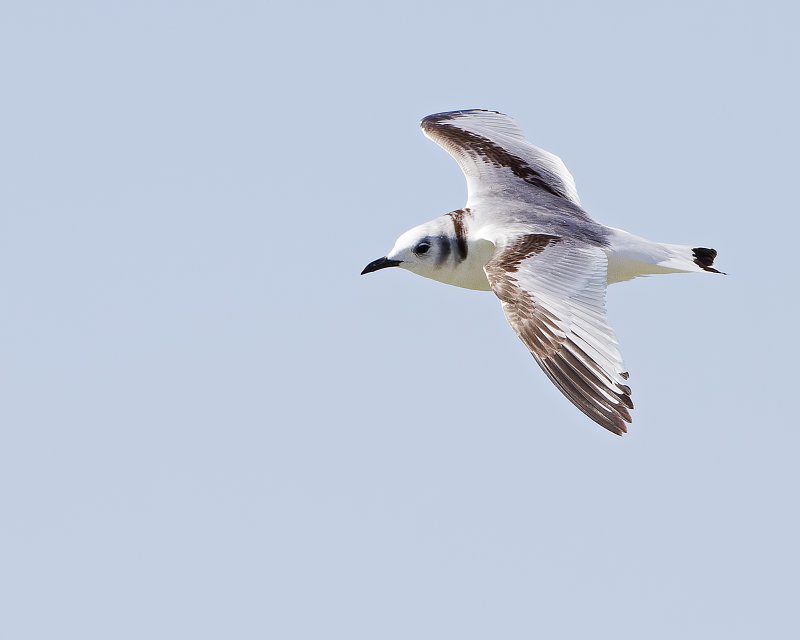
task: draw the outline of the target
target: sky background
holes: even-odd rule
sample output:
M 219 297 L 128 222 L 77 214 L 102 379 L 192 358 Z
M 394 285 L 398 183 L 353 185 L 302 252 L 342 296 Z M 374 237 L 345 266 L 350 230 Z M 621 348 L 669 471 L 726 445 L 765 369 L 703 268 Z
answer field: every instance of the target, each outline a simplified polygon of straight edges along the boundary
M 800 17 L 795 2 L 331 2 L 1 2 L 0 15 L 0 637 L 11 639 L 268 639 L 781 638 L 800 638 L 797 385 L 798 85 Z M 387 252 L 400 232 L 464 204 L 466 188 L 456 164 L 417 129 L 421 116 L 474 106 L 514 115 L 531 140 L 562 157 L 575 177 L 584 206 L 597 220 L 652 239 L 719 249 L 718 265 L 730 276 L 667 275 L 616 285 L 608 293 L 608 310 L 630 373 L 636 410 L 629 435 L 619 439 L 589 421 L 548 382 L 506 323 L 494 295 L 453 288 L 396 269 L 360 278 L 362 266 Z

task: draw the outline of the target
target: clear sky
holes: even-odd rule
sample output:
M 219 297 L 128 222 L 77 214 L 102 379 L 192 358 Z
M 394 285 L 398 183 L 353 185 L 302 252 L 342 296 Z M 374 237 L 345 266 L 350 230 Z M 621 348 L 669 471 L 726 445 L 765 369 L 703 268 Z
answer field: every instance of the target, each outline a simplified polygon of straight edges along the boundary
M 0 15 L 0 637 L 11 639 L 325 639 L 800 638 L 797 608 L 800 577 L 797 234 L 799 22 L 794 2 L 481 2 L 325 3 L 323 2 L 2 2 Z M 514 115 L 531 140 L 562 157 L 575 177 L 584 206 L 597 220 L 655 240 L 715 247 L 727 276 L 660 276 L 612 286 L 607 304 L 629 371 L 636 409 L 629 436 L 616 438 L 581 415 L 546 379 L 506 323 L 494 295 L 448 287 L 395 269 L 360 278 L 364 264 L 385 254 L 401 231 L 463 205 L 466 187 L 456 164 L 416 128 L 427 113 L 475 106 Z

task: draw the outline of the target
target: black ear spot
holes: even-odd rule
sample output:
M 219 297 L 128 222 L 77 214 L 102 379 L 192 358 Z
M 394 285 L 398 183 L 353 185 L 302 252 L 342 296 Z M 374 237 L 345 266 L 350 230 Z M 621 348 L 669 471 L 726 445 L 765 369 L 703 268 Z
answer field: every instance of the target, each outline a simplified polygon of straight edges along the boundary
M 427 241 L 421 241 L 413 248 L 413 252 L 418 255 L 424 254 L 428 252 L 431 246 L 431 244 Z

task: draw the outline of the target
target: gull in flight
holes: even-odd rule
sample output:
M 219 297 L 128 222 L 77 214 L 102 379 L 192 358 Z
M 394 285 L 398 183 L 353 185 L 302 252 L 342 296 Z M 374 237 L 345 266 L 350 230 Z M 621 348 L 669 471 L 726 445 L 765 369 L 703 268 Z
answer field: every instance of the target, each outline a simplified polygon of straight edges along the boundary
M 720 273 L 712 266 L 717 253 L 714 249 L 653 242 L 594 221 L 581 207 L 573 178 L 559 157 L 530 144 L 511 117 L 489 110 L 464 110 L 430 115 L 420 122 L 424 134 L 451 154 L 467 178 L 468 196 L 465 206 L 403 233 L 387 255 L 368 264 L 361 275 L 389 267 L 399 267 L 428 278 L 468 289 L 493 291 L 500 301 L 507 320 L 552 383 L 580 410 L 599 425 L 620 436 L 631 421 L 631 389 L 614 334 L 606 319 L 605 294 L 607 285 L 650 274 L 687 272 Z

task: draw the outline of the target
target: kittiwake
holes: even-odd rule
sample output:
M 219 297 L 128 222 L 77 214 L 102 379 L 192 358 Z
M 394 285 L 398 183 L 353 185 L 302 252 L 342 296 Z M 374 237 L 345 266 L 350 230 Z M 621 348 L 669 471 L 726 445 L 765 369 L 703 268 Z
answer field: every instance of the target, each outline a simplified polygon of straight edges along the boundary
M 400 267 L 422 276 L 463 288 L 493 291 L 500 301 L 507 320 L 550 380 L 584 414 L 613 433 L 622 435 L 631 421 L 631 391 L 616 338 L 606 318 L 605 299 L 606 286 L 643 275 L 680 272 L 721 273 L 713 265 L 717 253 L 714 249 L 653 242 L 595 221 L 582 209 L 573 178 L 560 158 L 529 143 L 512 118 L 498 112 L 477 109 L 433 114 L 421 121 L 423 133 L 447 151 L 459 165 L 467 180 L 468 196 L 465 206 L 403 233 L 387 255 L 368 264 L 361 275 L 389 267 Z

